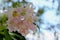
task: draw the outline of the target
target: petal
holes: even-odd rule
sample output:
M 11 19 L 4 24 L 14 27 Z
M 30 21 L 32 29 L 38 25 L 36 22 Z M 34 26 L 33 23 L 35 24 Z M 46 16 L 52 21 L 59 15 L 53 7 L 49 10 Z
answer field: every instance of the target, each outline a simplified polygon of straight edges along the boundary
M 12 33 L 13 29 L 12 27 L 8 27 L 10 33 L 11 31 Z
M 35 32 L 36 30 L 36 25 L 32 24 L 29 24 L 29 28 L 33 31 Z
M 24 23 L 26 27 L 27 27 L 33 31 L 36 31 L 36 26 L 34 24 L 30 23 L 29 23 L 26 21 L 22 22 Z
M 20 25 L 20 29 L 19 27 L 18 32 L 25 36 L 27 33 L 28 35 L 28 27 L 27 27 L 24 25 Z

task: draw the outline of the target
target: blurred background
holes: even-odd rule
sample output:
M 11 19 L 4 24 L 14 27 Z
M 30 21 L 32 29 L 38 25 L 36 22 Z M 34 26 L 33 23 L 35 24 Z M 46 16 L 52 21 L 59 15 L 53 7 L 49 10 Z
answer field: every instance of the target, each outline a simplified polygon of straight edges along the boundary
M 0 0 L 0 40 L 56 40 L 60 40 L 60 0 Z M 37 29 L 36 33 L 33 34 L 31 31 L 30 33 L 26 35 L 26 37 L 23 36 L 17 32 L 15 32 L 9 33 L 7 28 L 6 30 L 6 21 L 8 20 L 4 13 L 5 13 L 6 9 L 12 6 L 13 7 L 15 7 L 23 5 L 22 3 L 25 3 L 23 4 L 28 3 L 31 2 L 33 4 L 34 10 L 36 14 L 36 15 L 39 19 L 34 23 L 37 25 Z M 12 38 L 13 38 L 14 39 L 12 39 Z

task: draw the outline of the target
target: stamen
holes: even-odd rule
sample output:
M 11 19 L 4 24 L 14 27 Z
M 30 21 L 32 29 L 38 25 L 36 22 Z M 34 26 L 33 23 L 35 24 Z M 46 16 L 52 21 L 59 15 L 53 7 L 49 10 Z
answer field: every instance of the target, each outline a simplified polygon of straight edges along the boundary
M 18 15 L 17 11 L 13 11 L 13 15 L 12 13 L 13 17 L 17 17 Z

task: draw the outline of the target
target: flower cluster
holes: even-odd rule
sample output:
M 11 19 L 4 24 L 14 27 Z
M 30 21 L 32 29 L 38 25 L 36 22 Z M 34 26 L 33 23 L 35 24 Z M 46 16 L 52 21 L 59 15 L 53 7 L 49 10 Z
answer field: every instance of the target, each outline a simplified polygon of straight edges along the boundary
M 13 31 L 17 31 L 23 35 L 25 36 L 28 32 L 29 34 L 29 30 L 32 30 L 34 33 L 36 30 L 36 25 L 35 25 L 32 23 L 36 20 L 36 16 L 32 15 L 34 14 L 34 9 L 29 5 L 31 4 L 28 5 L 25 7 L 12 8 L 8 8 L 6 14 L 8 18 L 8 23 L 7 21 L 9 31 L 12 32 Z

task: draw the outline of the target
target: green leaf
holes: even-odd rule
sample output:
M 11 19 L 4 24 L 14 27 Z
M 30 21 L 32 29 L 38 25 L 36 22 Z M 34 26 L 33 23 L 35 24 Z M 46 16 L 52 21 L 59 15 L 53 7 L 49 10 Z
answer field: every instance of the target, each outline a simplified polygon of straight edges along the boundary
M 11 36 L 17 40 L 26 40 L 25 37 L 17 33 L 10 33 Z
M 44 9 L 39 9 L 37 15 L 38 16 L 42 15 L 44 11 Z
M 6 15 L 7 14 L 4 14 L 0 15 L 0 25 L 3 25 L 5 22 L 6 24 L 6 22 L 8 19 Z
M 16 8 L 14 7 L 20 7 L 20 3 L 18 2 L 13 2 L 12 7 Z
M 5 30 L 3 29 L 7 29 L 7 27 L 5 26 L 0 26 L 0 31 Z
M 4 30 L 5 36 L 5 40 L 12 40 L 11 36 L 10 36 L 8 31 L 6 29 Z
M 4 35 L 0 34 L 0 40 L 3 40 Z
M 22 0 L 23 3 L 28 3 L 24 0 Z
M 4 15 L 3 13 L 2 18 L 2 22 L 5 23 L 8 19 L 5 13 Z

